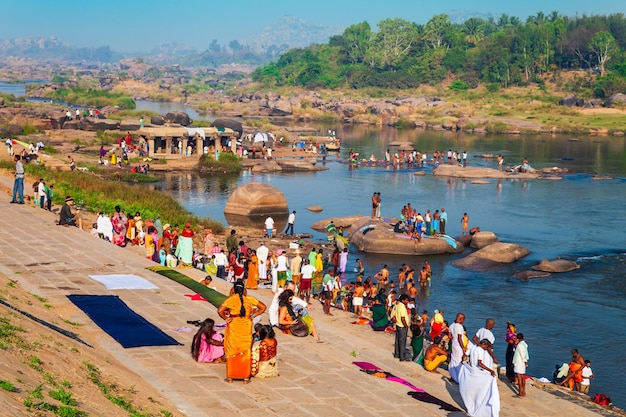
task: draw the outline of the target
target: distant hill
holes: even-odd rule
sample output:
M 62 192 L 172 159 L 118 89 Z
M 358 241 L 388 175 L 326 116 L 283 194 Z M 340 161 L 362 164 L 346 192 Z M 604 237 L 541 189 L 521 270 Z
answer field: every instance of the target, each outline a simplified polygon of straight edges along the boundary
M 278 20 L 271 23 L 264 27 L 262 31 L 249 38 L 241 42 L 250 47 L 254 52 L 261 53 L 276 53 L 277 51 L 284 52 L 290 49 L 295 48 L 305 47 L 315 43 L 327 43 L 330 37 L 342 33 L 345 28 L 337 26 L 328 26 L 312 23 L 300 18 L 293 16 L 283 16 Z
M 35 59 L 46 59 L 55 61 L 78 62 L 90 62 L 109 63 L 118 61 L 125 56 L 120 53 L 112 51 L 108 46 L 92 47 L 76 47 L 55 37 L 45 38 L 37 35 L 36 37 L 16 38 L 5 40 L 0 40 L 0 57 L 17 57 Z

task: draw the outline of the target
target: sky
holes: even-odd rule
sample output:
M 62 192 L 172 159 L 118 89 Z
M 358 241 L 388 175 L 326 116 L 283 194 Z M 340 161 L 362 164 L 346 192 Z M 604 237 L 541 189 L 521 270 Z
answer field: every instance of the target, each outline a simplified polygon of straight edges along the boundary
M 184 43 L 201 51 L 206 49 L 214 38 L 223 45 L 234 39 L 242 40 L 252 36 L 282 16 L 296 16 L 316 24 L 345 27 L 367 20 L 373 28 L 380 20 L 399 17 L 417 23 L 425 23 L 434 15 L 459 10 L 497 15 L 504 13 L 524 19 L 541 11 L 547 14 L 555 10 L 564 15 L 626 13 L 626 0 L 526 0 L 522 1 L 490 0 L 475 1 L 467 0 L 430 1 L 416 0 L 316 0 L 312 1 L 290 0 L 177 0 L 109 0 L 105 1 L 65 0 L 58 2 L 50 0 L 2 0 L 0 10 L 0 40 L 33 36 L 56 37 L 75 46 L 110 46 L 113 50 L 122 52 L 145 51 L 168 42 Z

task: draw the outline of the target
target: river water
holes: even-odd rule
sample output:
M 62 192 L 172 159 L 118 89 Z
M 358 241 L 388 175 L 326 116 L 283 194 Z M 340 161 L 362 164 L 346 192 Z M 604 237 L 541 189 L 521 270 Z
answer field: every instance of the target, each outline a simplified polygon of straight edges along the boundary
M 433 283 L 428 292 L 420 296 L 419 309 L 444 310 L 446 319 L 452 322 L 457 311 L 465 312 L 467 331 L 473 334 L 489 316 L 496 320 L 496 353 L 503 364 L 505 347 L 503 340 L 506 320 L 510 320 L 523 332 L 530 347 L 529 375 L 550 377 L 555 364 L 569 361 L 570 348 L 577 347 L 584 357 L 590 359 L 595 376 L 590 391 L 609 394 L 616 405 L 626 406 L 626 383 L 621 372 L 626 364 L 626 354 L 620 349 L 626 342 L 626 331 L 621 326 L 626 320 L 626 286 L 624 269 L 626 262 L 626 242 L 624 209 L 626 182 L 626 146 L 623 138 L 551 136 L 474 136 L 355 126 L 333 126 L 343 141 L 340 155 L 329 155 L 325 164 L 330 170 L 313 173 L 283 174 L 254 174 L 246 172 L 239 176 L 203 176 L 193 173 L 168 173 L 156 187 L 170 192 L 190 210 L 202 216 L 210 216 L 225 222 L 223 211 L 226 200 L 237 186 L 251 182 L 261 182 L 277 187 L 285 194 L 291 210 L 297 210 L 296 232 L 312 232 L 308 225 L 324 218 L 370 213 L 370 195 L 379 190 L 382 196 L 382 215 L 397 217 L 402 206 L 408 202 L 422 211 L 444 208 L 449 214 L 448 235 L 460 235 L 460 219 L 465 211 L 470 215 L 470 225 L 496 233 L 502 241 L 521 244 L 532 252 L 526 259 L 493 271 L 477 273 L 454 268 L 450 261 L 467 254 L 428 257 L 433 269 Z M 412 141 L 418 150 L 431 152 L 437 149 L 468 150 L 469 165 L 497 167 L 496 159 L 484 159 L 476 156 L 487 153 L 505 155 L 505 165 L 518 165 L 526 156 L 534 168 L 558 166 L 571 170 L 562 180 L 492 180 L 486 185 L 475 185 L 463 180 L 414 175 L 415 169 L 392 169 L 381 167 L 359 167 L 353 170 L 344 162 L 350 147 L 367 158 L 372 153 L 381 158 L 391 141 Z M 553 259 L 558 256 L 579 261 L 580 270 L 528 282 L 521 282 L 511 276 L 516 272 L 525 270 L 542 259 Z M 360 254 L 353 250 L 348 261 L 352 265 L 358 256 L 365 261 L 366 274 L 373 275 L 386 263 L 395 278 L 402 262 L 416 268 L 423 264 L 424 257 Z M 594 181 L 591 174 L 595 172 L 616 177 L 607 181 Z M 317 215 L 304 208 L 314 204 L 322 206 L 325 210 Z M 316 238 L 323 240 L 324 235 L 313 233 Z M 320 132 L 329 127 L 320 125 Z

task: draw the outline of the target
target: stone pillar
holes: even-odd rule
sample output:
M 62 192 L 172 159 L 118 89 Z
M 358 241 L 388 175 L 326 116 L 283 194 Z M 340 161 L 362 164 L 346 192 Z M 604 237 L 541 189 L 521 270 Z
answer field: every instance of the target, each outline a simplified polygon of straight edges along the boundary
M 146 139 L 148 146 L 148 157 L 154 157 L 155 151 L 155 142 L 154 138 L 148 138 Z
M 186 136 L 182 136 L 181 138 L 182 142 L 182 149 L 181 158 L 183 158 L 186 154 L 188 140 Z
M 170 137 L 166 137 L 164 138 L 165 148 L 165 154 L 167 155 L 171 155 L 171 148 L 173 139 Z

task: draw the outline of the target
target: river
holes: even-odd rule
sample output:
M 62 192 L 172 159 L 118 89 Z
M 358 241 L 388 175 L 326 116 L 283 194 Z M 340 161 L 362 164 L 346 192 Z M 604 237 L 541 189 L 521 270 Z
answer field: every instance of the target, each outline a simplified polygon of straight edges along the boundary
M 450 323 L 458 311 L 466 312 L 468 333 L 473 334 L 489 316 L 496 320 L 496 355 L 504 362 L 505 344 L 503 338 L 507 319 L 516 324 L 530 346 L 529 375 L 550 377 L 555 364 L 569 361 L 570 348 L 576 347 L 591 361 L 595 376 L 590 392 L 603 392 L 611 396 L 616 405 L 626 406 L 626 384 L 621 371 L 626 362 L 626 354 L 619 348 L 626 343 L 626 332 L 620 326 L 626 322 L 626 284 L 624 277 L 626 238 L 624 231 L 624 193 L 626 185 L 626 146 L 623 138 L 605 137 L 527 136 L 473 136 L 358 126 L 334 126 L 342 140 L 341 160 L 346 160 L 349 147 L 366 157 L 373 153 L 380 158 L 392 140 L 409 140 L 420 150 L 450 149 L 469 152 L 469 165 L 497 167 L 496 160 L 476 157 L 486 153 L 505 155 L 505 164 L 516 165 L 526 156 L 535 168 L 558 166 L 571 169 L 562 181 L 534 180 L 491 180 L 487 185 L 474 185 L 464 180 L 414 175 L 414 169 L 351 168 L 330 155 L 325 164 L 330 170 L 303 174 L 253 174 L 246 172 L 239 176 L 203 176 L 192 173 L 169 173 L 155 187 L 169 191 L 190 210 L 202 216 L 211 216 L 225 222 L 223 211 L 226 200 L 237 186 L 251 182 L 263 182 L 279 188 L 286 196 L 291 210 L 297 210 L 296 232 L 312 232 L 308 225 L 323 218 L 370 213 L 370 195 L 376 191 L 382 192 L 382 216 L 396 216 L 407 201 L 422 211 L 444 207 L 449 214 L 448 234 L 460 235 L 460 219 L 465 211 L 470 215 L 470 225 L 496 233 L 502 241 L 521 244 L 531 251 L 530 255 L 517 263 L 484 273 L 469 272 L 453 267 L 451 261 L 466 254 L 428 257 L 433 269 L 433 286 L 420 297 L 419 309 L 444 310 Z M 579 261 L 580 270 L 522 283 L 511 276 L 516 272 L 525 270 L 542 259 L 553 259 L 558 256 Z M 424 257 L 360 254 L 353 249 L 349 259 L 350 266 L 358 256 L 365 261 L 366 275 L 372 275 L 387 263 L 394 279 L 400 264 L 421 267 Z M 616 176 L 612 181 L 592 181 L 592 172 Z M 305 206 L 320 204 L 325 210 L 318 214 L 307 211 Z M 313 233 L 316 238 L 323 240 L 324 235 Z

